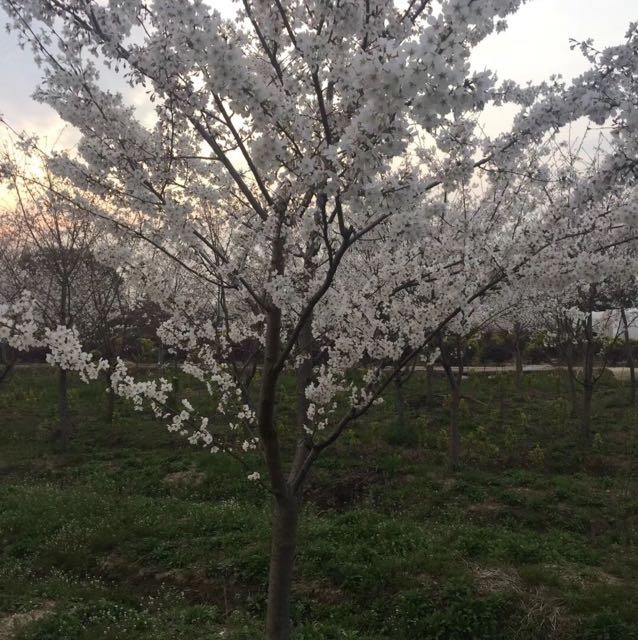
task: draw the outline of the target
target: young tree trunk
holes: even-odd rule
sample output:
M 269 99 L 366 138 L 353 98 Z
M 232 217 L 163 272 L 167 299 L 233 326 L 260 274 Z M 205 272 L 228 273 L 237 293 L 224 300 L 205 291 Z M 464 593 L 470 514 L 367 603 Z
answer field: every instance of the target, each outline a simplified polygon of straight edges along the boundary
M 506 411 L 505 401 L 506 395 L 504 385 L 504 375 L 498 373 L 496 377 L 498 381 L 497 385 L 498 401 L 498 428 L 502 431 L 505 427 L 505 409 Z
M 595 293 L 593 284 L 590 288 L 588 311 L 585 328 L 585 354 L 583 366 L 583 398 L 581 422 L 581 434 L 585 439 L 589 439 L 591 433 L 592 415 L 592 401 L 594 389 L 594 374 L 595 338 L 593 328 L 593 301 Z
M 266 640 L 289 640 L 291 636 L 291 598 L 296 542 L 300 507 L 298 499 L 292 495 L 276 499 L 273 515 L 271 551 L 269 575 L 266 626 Z
M 521 329 L 517 322 L 514 326 L 515 366 L 515 373 L 517 389 L 520 391 L 523 387 L 523 362 L 521 344 Z
M 180 388 L 180 380 L 176 368 L 174 368 L 172 375 L 170 379 L 171 389 L 167 399 L 167 405 L 171 410 L 176 412 L 180 410 L 179 404 Z
M 272 303 L 267 314 L 261 385 L 258 406 L 258 428 L 265 458 L 272 492 L 275 500 L 273 513 L 270 566 L 266 618 L 266 640 L 290 640 L 290 606 L 299 505 L 299 501 L 284 474 L 282 457 L 275 417 L 275 400 L 277 383 L 280 370 L 276 367 L 280 356 L 281 310 Z M 273 273 L 283 274 L 283 241 L 281 237 L 281 217 L 278 224 L 272 250 L 271 267 Z M 301 404 L 298 397 L 298 421 L 301 416 Z M 304 442 L 301 438 L 298 443 L 303 446 Z
M 302 357 L 296 369 L 296 424 L 298 432 L 298 439 L 290 474 L 284 488 L 276 498 L 273 513 L 266 627 L 266 640 L 288 640 L 291 635 L 291 599 L 297 531 L 302 502 L 303 482 L 297 487 L 292 486 L 293 480 L 303 465 L 311 449 L 312 442 L 305 430 L 309 403 L 305 392 L 312 379 L 313 360 L 312 314 L 301 328 L 297 343 L 299 352 Z
M 113 424 L 115 405 L 115 393 L 111 384 L 112 378 L 113 365 L 111 362 L 111 365 L 107 371 L 105 376 L 107 385 L 106 392 L 106 400 L 105 417 L 109 425 Z
M 1 383 L 8 378 L 15 364 L 16 359 L 10 347 L 6 343 L 0 342 L 0 383 Z
M 395 405 L 396 427 L 397 433 L 403 433 L 405 430 L 405 403 L 403 389 L 403 382 L 398 375 L 394 378 Z
M 434 368 L 434 364 L 427 364 L 426 369 L 426 406 L 431 406 L 433 402 L 433 390 Z
M 630 405 L 636 405 L 636 380 L 635 365 L 633 355 L 633 346 L 630 339 L 629 330 L 629 325 L 625 308 L 621 306 L 621 317 L 623 325 L 625 351 L 626 355 L 626 360 L 630 375 Z
M 586 383 L 584 387 L 581 423 L 581 434 L 584 439 L 589 439 L 591 433 L 592 417 L 593 384 L 591 385 Z
M 456 374 L 453 370 L 449 355 L 446 351 L 446 347 L 442 339 L 440 340 L 441 360 L 450 388 L 451 393 L 450 404 L 450 419 L 448 431 L 449 466 L 452 471 L 457 471 L 460 467 L 461 446 L 460 425 L 460 414 L 461 392 L 463 369 L 463 343 L 462 339 L 457 337 L 456 351 L 457 369 Z
M 571 413 L 572 418 L 578 415 L 578 404 L 576 382 L 576 371 L 574 367 L 574 361 L 573 346 L 570 342 L 565 349 L 565 359 L 568 372 L 569 388 L 570 393 Z
M 62 368 L 58 368 L 58 428 L 54 435 L 54 439 L 58 442 L 63 449 L 66 449 L 69 443 L 71 435 L 71 420 L 68 396 L 68 372 Z
M 461 442 L 459 420 L 460 422 L 460 410 L 461 396 L 460 385 L 454 385 L 452 388 L 450 413 L 449 436 L 449 455 L 450 467 L 453 472 L 460 468 Z
M 71 434 L 71 421 L 68 394 L 68 372 L 60 367 L 58 367 L 58 426 L 57 430 L 54 434 L 54 440 L 58 442 L 62 449 L 66 449 L 69 443 Z M 71 291 L 69 277 L 64 264 L 60 293 L 58 314 L 59 324 L 65 326 L 70 326 L 70 321 L 71 317 L 69 305 Z
M 108 426 L 113 426 L 114 416 L 114 411 L 115 401 L 114 394 L 110 386 L 107 390 L 106 407 L 106 415 L 105 415 Z

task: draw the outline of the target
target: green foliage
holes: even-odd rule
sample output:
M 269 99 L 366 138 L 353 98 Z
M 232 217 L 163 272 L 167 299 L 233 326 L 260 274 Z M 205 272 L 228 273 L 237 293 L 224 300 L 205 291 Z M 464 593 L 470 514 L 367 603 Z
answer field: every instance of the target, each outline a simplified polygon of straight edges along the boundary
M 140 637 L 140 632 L 146 631 L 152 624 L 151 619 L 148 614 L 122 604 L 102 599 L 93 602 L 73 605 L 67 609 L 44 617 L 30 626 L 26 632 L 21 634 L 20 640 L 87 640 L 91 638 L 131 638 Z
M 584 622 L 578 636 L 582 640 L 638 640 L 638 624 L 633 624 L 627 623 L 618 618 L 617 613 L 606 611 Z
M 388 442 L 396 425 L 391 393 L 331 454 L 320 460 L 311 477 L 300 531 L 293 615 L 296 640 L 411 640 L 415 639 L 608 640 L 636 638 L 638 550 L 636 483 L 636 412 L 626 408 L 626 386 L 606 378 L 594 398 L 600 421 L 588 452 L 574 446 L 578 420 L 556 414 L 567 402 L 565 380 L 553 374 L 526 375 L 526 396 L 516 395 L 513 377 L 471 376 L 463 382 L 466 400 L 461 422 L 464 467 L 452 477 L 446 471 L 448 413 L 443 400 L 448 391 L 444 377 L 434 377 L 431 401 L 426 401 L 424 376 L 418 371 L 405 385 L 405 425 L 417 438 Z M 0 390 L 0 540 L 0 619 L 24 615 L 19 640 L 86 640 L 90 638 L 143 640 L 206 639 L 254 640 L 262 635 L 269 553 L 270 501 L 233 460 L 208 454 L 177 440 L 147 413 L 137 413 L 120 401 L 113 426 L 103 423 L 103 386 L 73 385 L 77 428 L 68 453 L 53 453 L 48 437 L 56 400 L 54 379 L 44 368 L 19 368 L 11 382 Z M 277 403 L 286 447 L 293 445 L 294 381 L 287 379 Z M 203 405 L 207 399 L 202 390 L 181 378 L 181 387 Z M 591 471 L 592 459 L 604 461 L 604 473 Z
M 530 336 L 524 348 L 524 358 L 531 363 L 536 364 L 546 361 L 551 351 L 547 346 L 548 341 L 546 334 L 541 331 Z
M 501 364 L 509 361 L 513 359 L 515 349 L 512 337 L 509 333 L 502 331 L 487 331 L 481 335 L 478 351 L 478 361 L 481 363 Z
M 617 338 L 603 337 L 597 339 L 598 350 L 610 366 L 625 366 L 627 359 L 627 348 L 622 335 Z M 635 361 L 638 360 L 638 341 L 634 340 L 630 340 L 632 354 Z
M 515 612 L 511 599 L 507 596 L 495 595 L 480 598 L 470 584 L 461 580 L 453 580 L 441 591 L 434 589 L 421 589 L 404 592 L 397 598 L 393 612 L 389 619 L 388 631 L 393 637 L 429 639 L 464 640 L 497 640 L 509 638 L 508 622 Z
M 157 345 L 150 339 L 146 337 L 142 337 L 139 341 L 139 357 L 142 362 L 152 362 L 157 361 Z
M 543 449 L 537 442 L 530 451 L 529 455 L 530 459 L 534 465 L 540 468 L 543 468 L 545 464 L 545 453 Z

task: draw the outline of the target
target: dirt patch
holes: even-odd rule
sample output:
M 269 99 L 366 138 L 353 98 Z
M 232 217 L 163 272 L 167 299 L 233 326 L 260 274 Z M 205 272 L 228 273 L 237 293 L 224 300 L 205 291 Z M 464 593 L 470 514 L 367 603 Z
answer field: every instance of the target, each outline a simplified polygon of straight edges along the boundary
M 500 593 L 515 593 L 520 594 L 524 591 L 521 579 L 518 573 L 514 568 L 508 567 L 504 568 L 500 567 L 487 567 L 475 565 L 470 568 L 478 591 L 483 594 Z
M 598 582 L 611 586 L 619 586 L 625 583 L 624 581 L 616 576 L 608 573 L 601 569 L 595 568 L 591 568 L 591 572 L 593 576 Z
M 261 586 L 248 584 L 239 580 L 233 575 L 218 574 L 212 579 L 202 567 L 191 567 L 167 569 L 143 565 L 139 562 L 127 560 L 116 554 L 111 554 L 101 563 L 102 575 L 108 580 L 121 585 L 126 584 L 128 589 L 139 594 L 154 594 L 164 586 L 176 587 L 190 604 L 208 603 L 216 605 L 227 615 L 240 604 L 242 604 L 259 592 Z
M 34 622 L 48 615 L 53 609 L 55 603 L 51 601 L 45 601 L 39 608 L 26 612 L 15 613 L 0 619 L 0 640 L 12 640 L 20 629 L 29 623 Z
M 192 468 L 186 470 L 170 473 L 163 478 L 163 483 L 173 486 L 200 486 L 204 481 L 207 475 Z
M 537 489 L 526 487 L 512 487 L 508 489 L 513 494 L 530 501 L 539 501 L 545 499 L 547 495 L 545 491 Z
M 469 506 L 468 511 L 479 516 L 491 517 L 498 514 L 502 513 L 505 509 L 504 505 L 500 503 L 492 501 L 485 501 L 480 503 Z

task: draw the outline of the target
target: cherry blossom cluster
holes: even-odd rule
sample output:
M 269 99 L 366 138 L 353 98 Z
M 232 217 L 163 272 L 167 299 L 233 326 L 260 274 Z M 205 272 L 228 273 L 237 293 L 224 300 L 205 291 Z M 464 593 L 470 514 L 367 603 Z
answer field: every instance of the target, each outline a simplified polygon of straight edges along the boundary
M 96 361 L 91 354 L 84 352 L 77 331 L 73 328 L 61 326 L 44 329 L 38 315 L 37 305 L 29 292 L 25 292 L 12 304 L 0 303 L 0 339 L 18 351 L 28 351 L 35 348 L 47 348 L 46 360 L 49 364 L 68 370 L 77 372 L 84 382 L 97 379 L 100 373 L 108 368 L 108 361 L 101 359 Z

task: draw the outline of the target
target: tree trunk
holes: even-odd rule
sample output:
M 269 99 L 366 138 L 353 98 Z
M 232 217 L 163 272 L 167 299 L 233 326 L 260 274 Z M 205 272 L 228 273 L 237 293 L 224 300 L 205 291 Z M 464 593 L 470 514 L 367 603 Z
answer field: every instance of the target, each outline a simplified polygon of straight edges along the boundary
M 107 389 L 106 410 L 106 420 L 108 425 L 112 426 L 114 419 L 114 410 L 115 400 L 113 391 L 110 387 Z
M 449 355 L 446 351 L 446 347 L 441 337 L 439 343 L 441 354 L 441 360 L 450 388 L 451 393 L 450 404 L 450 419 L 448 431 L 449 466 L 452 471 L 459 470 L 460 464 L 461 442 L 459 420 L 460 422 L 460 413 L 461 393 L 463 370 L 463 340 L 457 336 L 456 339 L 456 359 L 457 373 L 453 370 Z
M 450 467 L 452 471 L 458 470 L 460 466 L 461 445 L 459 421 L 460 419 L 460 404 L 461 400 L 460 385 L 452 387 L 450 414 L 449 435 L 449 455 Z
M 1 383 L 8 378 L 15 364 L 16 359 L 10 347 L 6 343 L 0 342 L 0 383 Z
M 518 390 L 522 389 L 524 380 L 523 363 L 522 356 L 519 345 L 517 345 L 515 354 L 516 358 L 516 382 Z
M 309 404 L 306 391 L 312 381 L 313 367 L 313 355 L 312 316 L 311 314 L 301 329 L 297 342 L 299 354 L 301 358 L 296 370 L 296 425 L 298 437 L 295 452 L 288 479 L 288 483 L 292 483 L 303 466 L 312 447 L 312 439 L 306 431 L 306 425 L 308 421 L 307 415 Z M 300 496 L 301 487 L 298 492 Z
M 286 497 L 276 499 L 273 516 L 271 551 L 269 575 L 266 623 L 266 640 L 289 640 L 291 636 L 291 597 L 296 541 L 300 507 L 299 501 L 294 497 Z
M 106 381 L 107 385 L 106 392 L 106 403 L 105 416 L 108 424 L 111 425 L 113 424 L 115 404 L 115 393 L 112 386 L 111 382 L 113 367 L 112 363 L 111 365 L 106 373 Z
M 592 415 L 593 385 L 588 384 L 586 383 L 584 387 L 583 403 L 582 407 L 581 426 L 581 434 L 584 439 L 589 439 L 591 433 Z
M 433 363 L 426 366 L 426 406 L 431 406 L 433 402 L 433 387 L 434 367 Z
M 576 372 L 574 365 L 573 345 L 569 343 L 566 348 L 565 357 L 568 373 L 568 374 L 571 408 L 571 415 L 573 419 L 578 413 L 578 405 L 576 383 Z
M 589 302 L 585 330 L 585 356 L 583 366 L 583 386 L 584 390 L 581 421 L 581 434 L 585 439 L 589 439 L 591 433 L 592 415 L 592 401 L 594 389 L 594 364 L 595 348 L 593 326 L 593 316 L 592 312 L 595 290 L 592 284 L 590 288 Z
M 58 426 L 57 430 L 54 434 L 54 440 L 58 442 L 62 449 L 66 449 L 69 443 L 71 434 L 71 424 L 68 394 L 68 372 L 60 367 L 58 367 Z M 60 305 L 58 310 L 59 316 L 59 324 L 67 327 L 70 326 L 70 286 L 68 274 L 65 267 L 63 271 L 60 293 Z
M 170 379 L 171 389 L 168 395 L 167 401 L 167 405 L 170 410 L 177 412 L 180 410 L 178 399 L 180 394 L 180 380 L 175 371 Z
M 623 325 L 625 350 L 626 354 L 626 360 L 630 375 L 630 405 L 636 405 L 636 380 L 635 365 L 633 355 L 633 346 L 630 339 L 629 330 L 629 325 L 626 313 L 625 308 L 621 306 L 621 317 Z
M 521 330 L 519 325 L 515 324 L 514 328 L 515 354 L 515 369 L 516 385 L 519 392 L 523 387 L 523 363 L 521 345 Z
M 281 310 L 271 303 L 267 313 L 261 386 L 258 407 L 258 426 L 272 492 L 275 497 L 273 517 L 270 566 L 266 619 L 266 640 L 290 640 L 290 606 L 299 503 L 284 475 L 279 438 L 275 418 L 275 400 L 277 383 L 280 370 L 277 365 L 280 354 Z M 281 216 L 278 222 L 272 249 L 271 267 L 272 273 L 283 274 L 283 241 L 281 237 Z M 300 414 L 301 405 L 296 408 Z
M 396 430 L 398 434 L 403 434 L 405 430 L 405 403 L 403 391 L 403 382 L 398 375 L 394 379 L 395 403 Z
M 498 381 L 497 385 L 498 403 L 498 427 L 500 431 L 504 430 L 505 426 L 505 415 L 506 409 L 505 402 L 506 394 L 504 386 L 504 375 L 500 373 L 496 376 Z
M 58 428 L 54 435 L 54 439 L 58 442 L 63 449 L 66 449 L 69 443 L 71 434 L 71 421 L 68 394 L 68 372 L 62 368 L 58 368 Z

